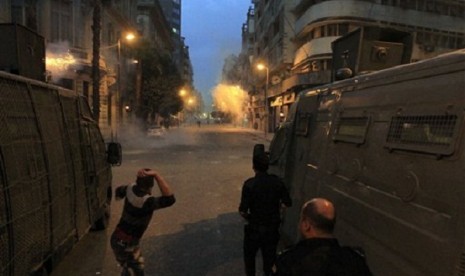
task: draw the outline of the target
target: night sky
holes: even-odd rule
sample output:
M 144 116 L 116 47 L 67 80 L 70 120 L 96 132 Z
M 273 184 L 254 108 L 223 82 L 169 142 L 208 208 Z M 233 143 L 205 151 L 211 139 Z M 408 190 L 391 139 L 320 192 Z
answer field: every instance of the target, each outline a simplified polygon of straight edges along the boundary
M 239 55 L 241 48 L 241 29 L 246 20 L 248 8 L 252 5 L 250 0 L 182 0 L 182 20 L 181 35 L 185 37 L 186 44 L 189 48 L 190 56 L 193 67 L 194 75 L 194 85 L 197 90 L 202 93 L 204 100 L 206 109 L 209 110 L 211 105 L 211 93 L 214 88 L 219 82 L 221 76 L 221 72 L 224 62 L 224 58 L 231 54 Z

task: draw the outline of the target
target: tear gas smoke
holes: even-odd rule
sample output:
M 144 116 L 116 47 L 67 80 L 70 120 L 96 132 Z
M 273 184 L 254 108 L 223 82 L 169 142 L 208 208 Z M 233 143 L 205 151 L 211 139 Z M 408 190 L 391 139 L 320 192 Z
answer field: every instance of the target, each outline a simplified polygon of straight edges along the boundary
M 73 56 L 69 51 L 69 42 L 61 42 L 59 43 L 52 43 L 47 45 L 46 58 L 46 70 L 51 73 L 52 81 L 56 82 L 60 79 L 65 77 L 70 69 L 70 66 L 77 64 L 76 60 Z
M 232 119 L 234 123 L 241 123 L 244 118 L 247 96 L 247 92 L 243 90 L 238 86 L 219 84 L 213 90 L 212 95 L 216 110 L 225 112 L 231 114 Z

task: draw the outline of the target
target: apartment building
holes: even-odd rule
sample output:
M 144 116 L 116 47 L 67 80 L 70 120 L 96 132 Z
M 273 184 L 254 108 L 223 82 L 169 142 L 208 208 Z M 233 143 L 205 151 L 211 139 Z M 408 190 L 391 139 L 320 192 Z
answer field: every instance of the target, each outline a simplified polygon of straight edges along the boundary
M 182 0 L 159 0 L 161 6 L 164 14 L 170 26 L 172 39 L 174 45 L 173 58 L 180 74 L 187 88 L 188 87 L 193 87 L 193 71 L 192 66 L 190 60 L 189 51 L 189 47 L 185 43 L 185 39 L 182 35 L 181 25 L 182 5 Z
M 245 113 L 244 120 L 248 125 L 246 126 L 257 129 L 261 126 L 258 124 L 264 124 L 264 120 L 260 120 L 260 115 L 257 109 L 259 106 L 263 106 L 263 98 L 260 99 L 258 93 L 255 93 L 255 75 L 250 73 L 254 70 L 251 67 L 254 55 L 255 35 L 255 12 L 253 7 L 249 7 L 246 17 L 246 20 L 242 27 L 242 41 L 241 52 L 238 58 L 238 68 L 240 68 L 239 76 L 240 82 L 238 83 L 244 90 L 250 91 L 248 97 L 247 105 L 244 109 Z
M 193 66 L 190 57 L 189 47 L 185 42 L 185 38 L 181 36 L 180 53 L 179 61 L 180 65 L 180 73 L 183 80 L 186 86 L 190 87 L 194 87 L 193 80 Z
M 413 34 L 413 41 L 411 58 L 412 62 L 430 57 L 456 49 L 465 48 L 465 2 L 457 0 L 296 0 L 256 0 L 252 2 L 255 8 L 256 32 L 256 43 L 254 58 L 263 59 L 268 65 L 270 76 L 268 86 L 267 102 L 270 130 L 279 123 L 280 118 L 279 114 L 286 115 L 290 104 L 295 100 L 295 96 L 301 89 L 326 83 L 331 82 L 332 58 L 331 43 L 340 37 L 361 27 L 369 26 L 395 29 Z M 256 104 L 252 108 L 256 110 L 260 110 Z
M 47 81 L 78 91 L 87 97 L 91 106 L 98 107 L 99 111 L 99 124 L 106 138 L 117 128 L 124 113 L 121 111 L 131 97 L 131 93 L 137 93 L 136 76 L 133 72 L 138 69 L 133 57 L 124 50 L 127 46 L 123 36 L 128 32 L 143 36 L 154 43 L 160 49 L 170 49 L 170 31 L 167 26 L 160 23 L 164 20 L 162 12 L 157 0 L 146 0 L 106 1 L 96 10 L 95 2 L 83 1 L 68 1 L 52 0 L 34 1 L 0 0 L 0 23 L 18 23 L 37 33 L 44 38 L 47 50 Z M 99 52 L 98 58 L 99 88 L 98 96 L 93 96 L 93 71 L 94 67 L 93 60 L 96 45 Z M 100 34 L 94 39 L 93 24 L 98 24 L 99 28 L 95 28 Z M 137 24 L 141 17 L 146 21 L 141 24 Z
M 287 0 L 254 0 L 254 32 L 255 36 L 254 53 L 251 63 L 251 67 L 257 79 L 256 86 L 252 93 L 254 102 L 251 107 L 253 126 L 268 131 L 273 131 L 282 118 L 282 103 L 278 102 L 278 95 L 282 95 L 281 82 L 288 77 L 294 58 L 295 46 L 291 39 L 294 35 L 294 25 L 295 17 L 291 10 L 294 8 L 293 1 Z M 264 69 L 258 73 L 256 64 L 262 64 Z

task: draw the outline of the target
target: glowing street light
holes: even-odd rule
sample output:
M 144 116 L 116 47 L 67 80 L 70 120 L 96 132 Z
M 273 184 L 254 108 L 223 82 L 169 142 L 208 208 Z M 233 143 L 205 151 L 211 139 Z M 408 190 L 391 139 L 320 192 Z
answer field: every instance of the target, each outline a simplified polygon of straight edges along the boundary
M 126 39 L 126 40 L 130 41 L 135 39 L 137 37 L 133 34 L 135 33 L 130 32 L 128 33 L 127 33 L 125 37 Z
M 185 89 L 181 89 L 179 92 L 179 94 L 181 97 L 185 97 L 187 95 L 187 91 Z
M 119 37 L 117 41 L 117 89 L 116 93 L 117 97 L 116 101 L 117 109 L 117 118 L 119 122 L 120 123 L 121 123 L 123 118 L 123 114 L 122 110 L 123 108 L 123 104 L 121 100 L 121 48 L 121 37 Z M 124 36 L 125 40 L 129 42 L 135 39 L 137 37 L 131 31 Z
M 264 93 L 264 106 L 265 109 L 264 114 L 265 118 L 264 125 L 265 123 L 264 129 L 264 133 L 266 138 L 268 126 L 268 111 L 267 94 L 269 78 L 269 68 L 265 65 L 261 63 L 258 64 L 257 65 L 257 69 L 260 70 L 266 70 L 266 81 Z

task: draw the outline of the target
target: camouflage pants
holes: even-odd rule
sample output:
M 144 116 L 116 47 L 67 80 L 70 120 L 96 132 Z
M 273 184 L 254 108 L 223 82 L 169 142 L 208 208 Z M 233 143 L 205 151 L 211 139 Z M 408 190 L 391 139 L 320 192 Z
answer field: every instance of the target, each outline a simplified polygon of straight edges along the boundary
M 111 237 L 111 246 L 117 261 L 122 267 L 123 269 L 121 276 L 144 276 L 144 261 L 140 249 L 138 240 L 128 241 L 123 240 L 119 238 L 114 232 Z

